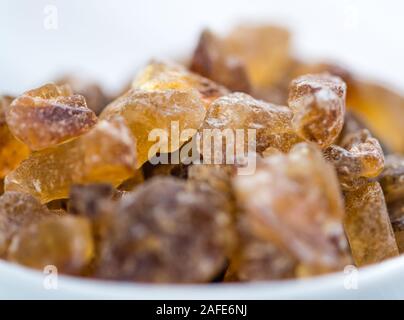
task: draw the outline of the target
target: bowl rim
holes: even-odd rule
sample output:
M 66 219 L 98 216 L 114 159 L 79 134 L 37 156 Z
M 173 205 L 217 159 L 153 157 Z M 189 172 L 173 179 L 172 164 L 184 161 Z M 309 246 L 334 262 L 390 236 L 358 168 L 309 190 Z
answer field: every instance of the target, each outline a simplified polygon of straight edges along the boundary
M 126 281 L 103 280 L 65 275 L 58 275 L 58 287 L 56 291 L 63 297 L 84 297 L 88 299 L 168 299 L 172 300 L 183 299 L 199 300 L 212 299 L 269 299 L 326 297 L 330 294 L 338 295 L 347 290 L 344 286 L 346 272 L 342 271 L 308 278 L 240 283 L 179 284 L 159 284 L 137 283 Z M 363 290 L 378 288 L 379 291 L 387 281 L 397 281 L 397 276 L 404 268 L 404 255 L 375 264 L 358 268 L 358 280 Z M 2 260 L 0 264 L 0 284 L 5 282 L 21 289 L 29 289 L 39 293 L 47 290 L 43 286 L 44 275 L 41 271 Z

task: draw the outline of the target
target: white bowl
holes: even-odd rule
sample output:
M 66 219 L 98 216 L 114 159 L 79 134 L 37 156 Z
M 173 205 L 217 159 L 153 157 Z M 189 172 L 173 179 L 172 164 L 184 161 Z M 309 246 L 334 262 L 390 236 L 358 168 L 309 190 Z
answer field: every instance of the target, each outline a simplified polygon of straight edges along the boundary
M 40 272 L 6 262 L 0 260 L 0 299 L 147 299 L 160 299 L 164 300 L 189 299 L 193 300 L 204 299 L 309 299 L 404 299 L 404 278 L 402 274 L 404 267 L 404 255 L 378 264 L 358 269 L 356 273 L 357 278 L 352 278 L 353 274 L 336 273 L 307 279 L 233 284 L 170 285 L 159 285 L 109 281 L 92 280 L 67 276 L 59 276 L 57 280 L 57 288 L 47 289 L 44 284 L 46 275 Z
M 317 0 L 249 0 L 248 4 L 242 0 L 206 0 L 190 4 L 188 0 L 119 1 L 119 6 L 116 2 L 95 0 L 81 1 L 69 1 L 53 0 L 51 4 L 27 0 L 0 3 L 0 39 L 4 50 L 0 50 L 0 93 L 17 94 L 48 81 L 64 71 L 75 71 L 84 72 L 98 79 L 108 90 L 117 90 L 135 73 L 134 67 L 153 57 L 166 57 L 178 53 L 187 53 L 195 45 L 198 33 L 203 27 L 208 26 L 215 30 L 225 30 L 241 20 L 275 21 L 290 26 L 295 33 L 295 49 L 305 57 L 340 61 L 353 71 L 391 83 L 398 89 L 404 89 L 404 74 L 401 67 L 404 50 L 404 41 L 397 41 L 397 33 L 391 30 L 402 30 L 404 26 L 402 15 L 404 4 L 398 1 L 391 2 L 388 6 L 380 2 L 371 2 L 367 0 L 331 1 L 322 2 Z M 246 299 L 321 298 L 325 299 L 376 298 L 404 298 L 404 257 L 400 257 L 361 269 L 357 273 L 357 289 L 347 289 L 347 284 L 356 273 L 337 273 L 309 279 L 241 284 L 173 285 L 168 286 L 111 282 L 59 276 L 57 290 L 44 289 L 45 274 L 0 260 L 0 298 L 103 299 Z M 57 29 L 44 28 L 47 16 L 53 9 L 57 9 L 58 21 Z

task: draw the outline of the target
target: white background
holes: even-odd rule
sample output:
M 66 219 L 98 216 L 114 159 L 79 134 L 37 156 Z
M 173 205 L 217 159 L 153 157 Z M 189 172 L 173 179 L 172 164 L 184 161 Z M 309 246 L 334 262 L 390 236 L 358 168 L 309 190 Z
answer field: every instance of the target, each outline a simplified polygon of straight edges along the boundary
M 402 36 L 404 25 L 403 2 L 398 0 L 250 0 L 246 1 L 232 0 L 145 0 L 141 1 L 117 0 L 111 1 L 87 0 L 0 0 L 0 93 L 17 94 L 34 86 L 40 85 L 67 71 L 71 71 L 99 79 L 102 84 L 111 90 L 116 90 L 134 74 L 137 67 L 153 57 L 168 57 L 180 54 L 188 54 L 195 44 L 200 30 L 206 26 L 221 32 L 242 21 L 276 22 L 289 27 L 294 31 L 294 48 L 299 55 L 310 58 L 327 58 L 342 63 L 362 74 L 391 83 L 399 90 L 404 90 L 404 42 Z M 47 30 L 44 26 L 46 5 L 55 5 L 58 11 L 58 30 Z

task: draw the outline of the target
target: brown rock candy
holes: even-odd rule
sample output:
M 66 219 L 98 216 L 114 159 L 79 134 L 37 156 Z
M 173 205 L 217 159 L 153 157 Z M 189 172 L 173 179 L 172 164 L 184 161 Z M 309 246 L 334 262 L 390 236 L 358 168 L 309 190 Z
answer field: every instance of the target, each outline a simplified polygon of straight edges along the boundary
M 398 200 L 404 199 L 404 156 L 395 154 L 386 156 L 385 167 L 379 178 L 385 197 L 387 204 Z
M 236 173 L 236 167 L 232 165 L 212 165 L 194 164 L 189 167 L 188 176 L 190 181 L 200 184 L 205 184 L 214 190 L 221 194 L 226 196 L 229 200 L 234 201 L 233 189 L 231 184 L 232 178 Z
M 288 107 L 275 105 L 255 99 L 248 95 L 243 93 L 233 93 L 215 100 L 208 111 L 203 125 L 201 129 L 201 142 L 200 153 L 203 155 L 204 159 L 211 158 L 210 163 L 214 163 L 214 156 L 221 151 L 223 158 L 226 153 L 230 156 L 241 156 L 249 150 L 254 152 L 261 153 L 269 147 L 274 147 L 286 152 L 296 143 L 301 141 L 293 131 L 291 124 L 293 113 Z M 226 130 L 230 130 L 231 135 L 235 141 L 225 139 L 221 140 L 220 137 L 226 137 Z M 221 149 L 220 144 L 216 147 L 216 141 L 223 144 Z M 227 146 L 230 146 L 230 153 L 226 152 Z M 217 136 L 215 136 L 215 129 L 219 130 Z M 237 136 L 237 131 L 241 132 L 241 136 Z M 255 133 L 255 139 L 249 139 L 249 135 L 254 138 Z M 213 135 L 213 139 L 209 139 L 209 135 Z M 209 146 L 208 141 L 210 141 L 211 149 Z M 251 129 L 251 134 L 247 131 Z
M 28 194 L 17 192 L 5 192 L 0 198 L 0 257 L 4 256 L 12 238 L 21 228 L 51 216 L 51 214 L 46 206 L 42 205 L 37 199 Z
M 89 108 L 94 111 L 95 115 L 99 115 L 105 107 L 110 101 L 110 99 L 105 93 L 100 86 L 96 83 L 86 79 L 71 75 L 67 75 L 59 79 L 55 82 L 59 85 L 69 85 L 73 91 L 85 97 L 85 99 Z
M 233 91 L 237 91 L 249 93 L 251 91 L 251 87 L 245 64 L 237 57 L 227 53 L 224 41 L 208 30 L 204 30 L 201 35 L 193 56 L 190 68 L 193 71 L 203 76 L 223 85 Z
M 109 184 L 99 184 L 74 185 L 71 187 L 69 197 L 69 212 L 77 216 L 81 216 L 87 218 L 91 221 L 91 225 L 94 243 L 94 258 L 90 266 L 86 270 L 86 275 L 94 276 L 99 261 L 102 242 L 108 233 L 109 226 L 114 222 L 115 216 L 114 214 L 117 200 L 129 193 L 116 190 Z
M 404 141 L 402 131 L 403 114 L 404 102 L 404 98 L 396 92 L 384 86 L 374 82 L 360 80 L 345 69 L 339 66 L 325 63 L 313 64 L 309 64 L 298 63 L 293 75 L 298 76 L 310 73 L 315 73 L 328 72 L 333 75 L 341 77 L 348 85 L 347 98 L 347 108 L 362 118 L 367 127 L 380 141 L 386 148 L 395 152 L 402 152 L 404 149 Z
M 0 179 L 4 178 L 9 172 L 13 170 L 19 165 L 21 161 L 28 157 L 30 151 L 26 146 L 15 138 L 9 129 L 5 119 L 5 111 L 8 107 L 13 99 L 13 98 L 6 96 L 0 96 Z
M 352 255 L 357 266 L 362 266 L 382 261 L 388 258 L 398 256 L 399 253 L 387 210 L 383 192 L 378 182 L 369 182 L 358 189 L 345 193 L 345 201 L 346 213 L 344 221 L 345 230 L 350 244 Z
M 67 198 L 71 184 L 105 182 L 116 186 L 131 177 L 134 173 L 136 162 L 136 156 L 134 139 L 121 118 L 115 118 L 108 121 L 101 121 L 90 131 L 76 140 L 51 148 L 33 153 L 29 158 L 22 162 L 20 166 L 6 177 L 5 184 L 5 190 L 30 193 L 45 203 L 53 200 Z
M 323 148 L 327 147 L 333 143 L 338 137 L 343 127 L 345 112 L 346 84 L 338 77 L 332 76 L 329 74 L 317 74 L 315 75 L 307 75 L 299 77 L 291 82 L 289 92 L 289 105 L 294 112 L 293 125 L 297 133 L 306 140 L 317 143 Z
M 180 148 L 182 144 L 189 140 L 190 135 L 180 136 L 188 128 L 191 136 L 195 134 L 198 129 L 201 125 L 205 116 L 205 108 L 198 92 L 192 89 L 167 89 L 161 90 L 157 89 L 153 91 L 136 89 L 132 89 L 109 105 L 108 105 L 101 115 L 101 119 L 109 119 L 118 115 L 122 116 L 126 122 L 137 142 L 136 146 L 137 152 L 137 168 L 141 167 L 143 163 L 149 160 L 159 152 L 164 153 L 173 152 Z M 168 140 L 160 139 L 159 135 L 162 131 Z M 150 134 L 156 133 L 158 135 L 149 137 Z M 178 133 L 171 134 L 173 131 Z
M 341 143 L 341 146 L 332 145 L 324 151 L 325 158 L 335 165 L 341 185 L 344 190 L 354 189 L 364 184 L 366 184 L 368 179 L 377 177 L 382 171 L 384 167 L 384 156 L 383 151 L 377 139 L 373 138 L 370 134 L 368 130 L 364 129 L 348 135 L 345 138 Z
M 292 255 L 264 237 L 260 236 L 257 232 L 255 227 L 248 214 L 244 215 L 242 211 L 238 217 L 238 224 L 239 240 L 238 249 L 232 257 L 230 265 L 225 276 L 225 282 L 244 281 L 252 281 L 275 280 L 293 278 L 297 276 L 297 268 L 299 264 L 297 259 Z
M 396 240 L 400 253 L 404 252 L 404 156 L 394 154 L 386 157 L 386 161 L 385 168 L 379 178 L 380 183 L 382 187 L 386 202 L 389 214 Z
M 338 186 L 338 182 L 333 168 L 325 162 L 319 149 L 314 145 L 303 143 L 295 146 L 288 155 L 274 154 L 258 161 L 255 174 L 248 176 L 236 176 L 233 183 L 237 200 L 247 223 L 247 237 L 242 234 L 242 243 L 240 256 L 248 257 L 250 253 L 242 251 L 249 249 L 250 239 L 258 239 L 259 243 L 266 242 L 275 247 L 271 252 L 288 266 L 283 274 L 280 266 L 270 266 L 275 270 L 267 272 L 270 279 L 274 275 L 289 276 L 292 268 L 297 276 L 303 276 L 324 273 L 342 269 L 350 260 L 347 254 L 347 244 L 344 234 L 342 223 L 344 213 L 341 193 Z M 270 261 L 271 254 L 265 253 L 256 259 L 259 261 Z M 240 259 L 248 264 L 249 259 Z M 265 275 L 267 271 L 263 270 L 260 274 Z
M 390 219 L 394 233 L 396 241 L 400 254 L 404 252 L 404 203 L 403 199 L 401 199 L 388 203 L 388 211 Z
M 8 252 L 8 260 L 30 267 L 42 270 L 47 266 L 55 266 L 60 273 L 74 274 L 78 275 L 82 273 L 93 257 L 94 247 L 90 222 L 84 217 L 65 216 L 47 219 L 31 225 L 21 230 L 13 239 Z
M 244 92 L 275 103 L 285 103 L 284 94 L 287 90 L 285 83 L 289 75 L 292 62 L 289 52 L 290 47 L 289 34 L 285 29 L 269 25 L 259 26 L 244 25 L 236 28 L 225 37 L 220 37 L 207 30 L 202 33 L 192 59 L 191 70 L 196 72 L 226 86 L 231 90 Z
M 401 154 L 404 150 L 404 130 L 402 124 L 404 121 L 404 97 L 397 93 L 381 85 L 375 83 L 357 80 L 349 87 L 347 102 L 347 106 L 362 117 L 367 126 L 381 141 L 388 149 Z
M 172 283 L 208 282 L 215 278 L 224 268 L 229 250 L 233 243 L 231 221 L 229 214 L 222 205 L 222 197 L 207 189 L 202 190 L 193 184 L 178 179 L 158 177 L 147 181 L 131 194 L 127 194 L 119 203 L 115 213 L 115 218 L 110 220 L 112 224 L 103 244 L 97 274 L 103 278 L 145 282 Z
M 248 25 L 242 25 L 232 30 L 226 39 L 226 49 L 229 54 L 238 58 L 245 64 L 249 79 L 254 87 L 267 87 L 276 83 L 283 79 L 285 72 L 289 67 L 291 62 L 290 57 L 290 34 L 286 29 L 275 26 L 267 25 L 258 26 Z
M 82 215 L 90 218 L 94 218 L 99 215 L 103 204 L 103 200 L 111 200 L 116 192 L 112 185 L 103 183 L 98 183 L 94 184 L 80 185 L 78 184 L 74 185 L 70 188 L 68 209 L 70 213 L 77 215 Z
M 217 98 L 230 92 L 224 87 L 214 82 L 195 73 L 190 72 L 184 67 L 178 64 L 167 62 L 152 61 L 138 74 L 132 84 L 132 88 L 149 91 L 172 90 L 197 90 L 205 104 L 205 107 L 208 108 L 210 103 Z
M 27 91 L 12 102 L 6 111 L 6 121 L 13 135 L 26 144 L 32 150 L 39 150 L 51 147 L 70 140 L 87 132 L 96 124 L 97 118 L 93 111 L 87 107 L 86 102 L 83 96 L 72 93 L 71 89 L 67 86 L 57 86 L 53 84 L 48 84 L 39 88 Z

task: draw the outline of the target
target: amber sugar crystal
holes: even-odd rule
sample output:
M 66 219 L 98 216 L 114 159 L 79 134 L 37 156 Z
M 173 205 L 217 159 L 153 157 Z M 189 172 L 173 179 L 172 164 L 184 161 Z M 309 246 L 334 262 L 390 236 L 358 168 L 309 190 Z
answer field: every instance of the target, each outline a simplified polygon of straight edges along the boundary
M 26 144 L 32 150 L 39 150 L 51 147 L 74 138 L 90 130 L 97 123 L 97 118 L 93 111 L 87 107 L 86 102 L 83 96 L 73 94 L 69 86 L 59 86 L 52 84 L 48 84 L 39 88 L 28 91 L 23 94 L 14 100 L 6 110 L 6 121 L 13 135 Z
M 216 100 L 211 104 L 201 129 L 202 137 L 201 145 L 202 155 L 206 151 L 213 153 L 219 151 L 226 152 L 227 144 L 235 154 L 238 146 L 240 151 L 244 150 L 245 152 L 249 150 L 260 153 L 269 147 L 274 147 L 287 152 L 293 145 L 301 140 L 295 133 L 292 127 L 293 112 L 289 107 L 276 105 L 255 99 L 247 94 L 241 93 L 232 93 Z M 234 138 L 234 142 L 231 140 L 224 140 L 223 146 L 223 150 L 215 148 L 214 139 L 215 128 L 222 137 L 226 137 L 226 130 L 230 130 Z M 206 143 L 209 143 L 209 134 L 213 134 L 213 138 L 211 142 L 212 148 L 206 147 Z M 241 137 L 237 136 L 237 130 L 241 130 Z M 254 138 L 249 140 L 249 135 Z M 206 135 L 205 129 L 209 129 Z M 251 129 L 251 134 L 247 131 Z
M 368 178 L 377 178 L 384 168 L 384 154 L 382 149 L 378 140 L 371 136 L 370 132 L 366 128 L 347 135 L 341 142 L 339 146 L 333 145 L 326 149 L 325 148 L 324 154 L 327 159 L 333 163 L 336 168 L 342 187 L 345 190 L 355 189 L 362 184 L 367 183 Z
M 353 258 L 357 266 L 361 266 L 382 261 L 388 258 L 398 256 L 399 252 L 394 235 L 387 210 L 384 196 L 381 188 L 379 182 L 370 182 L 354 191 L 347 192 L 345 198 L 346 214 L 344 220 L 345 231 L 349 240 Z
M 196 130 L 200 127 L 205 116 L 205 108 L 199 94 L 196 90 L 186 90 L 174 89 L 147 91 L 138 89 L 132 89 L 109 105 L 108 105 L 101 115 L 101 119 L 109 119 L 118 115 L 122 116 L 130 129 L 137 142 L 136 146 L 138 163 L 137 161 L 137 167 L 139 167 L 159 152 L 162 153 L 174 152 L 191 137 L 196 134 Z M 181 132 L 189 128 L 189 133 L 181 140 Z M 175 135 L 171 135 L 173 126 L 176 131 Z M 162 133 L 163 139 L 159 139 L 159 133 Z M 152 136 L 154 132 L 157 136 Z
M 342 197 L 334 170 L 323 158 L 319 149 L 314 145 L 303 143 L 295 146 L 288 155 L 276 154 L 269 156 L 257 163 L 257 169 L 255 175 L 245 176 L 236 176 L 234 182 L 236 198 L 248 220 L 249 230 L 253 237 L 274 245 L 293 257 L 296 261 L 296 274 L 303 275 L 308 275 L 340 270 L 348 263 L 347 246 L 342 224 L 344 213 Z
M 8 107 L 13 99 L 10 97 L 4 96 L 0 96 L 0 180 L 5 177 L 8 173 L 14 169 L 19 165 L 21 161 L 28 157 L 30 151 L 29 151 L 28 147 L 14 137 L 9 128 L 6 122 L 5 115 L 5 111 Z
M 226 49 L 226 45 L 224 41 L 209 30 L 204 30 L 201 35 L 193 56 L 190 68 L 193 71 L 218 83 L 222 84 L 231 90 L 249 93 L 252 89 L 245 63 L 240 59 L 228 53 Z
M 201 35 L 190 64 L 192 70 L 216 82 L 224 85 L 232 91 L 247 93 L 269 102 L 280 104 L 285 104 L 287 100 L 287 87 L 290 80 L 294 61 L 290 53 L 290 35 L 287 30 L 277 26 L 269 25 L 240 25 L 224 36 L 219 35 L 205 29 Z
M 90 222 L 84 217 L 65 216 L 49 218 L 31 225 L 22 229 L 13 239 L 10 245 L 8 256 L 8 260 L 43 271 L 48 266 L 55 266 L 58 272 L 78 275 L 82 273 L 93 257 L 94 251 L 94 247 Z
M 37 222 L 52 215 L 46 206 L 42 205 L 38 200 L 29 194 L 17 192 L 7 192 L 0 197 L 0 257 L 4 256 L 7 251 L 10 242 L 13 236 L 20 231 L 21 228 Z
M 237 248 L 230 261 L 225 277 L 225 282 L 246 281 L 261 281 L 276 280 L 292 278 L 299 276 L 297 271 L 299 263 L 297 259 L 291 254 L 271 241 L 257 233 L 254 223 L 248 215 L 241 212 L 238 218 L 237 226 L 239 239 Z
M 303 138 L 308 141 L 315 142 L 324 148 L 332 144 L 337 138 L 343 128 L 345 113 L 346 84 L 339 78 L 326 73 L 324 74 L 306 75 L 293 80 L 290 85 L 288 103 L 294 112 L 293 125 L 297 133 Z
M 404 250 L 404 156 L 396 154 L 391 154 L 386 157 L 386 163 L 385 168 L 379 178 L 385 197 L 391 222 L 398 246 L 401 254 Z
M 135 142 L 129 130 L 122 119 L 116 118 L 107 121 L 101 121 L 90 131 L 79 138 L 70 142 L 62 144 L 56 147 L 35 152 L 16 169 L 5 178 L 5 189 L 29 193 L 40 199 L 44 203 L 56 199 L 67 198 L 71 184 L 80 183 L 105 182 L 118 185 L 133 175 L 136 164 Z
M 224 268 L 232 243 L 232 223 L 229 214 L 222 205 L 225 199 L 208 189 L 201 189 L 194 184 L 178 179 L 166 177 L 152 178 L 136 189 L 134 193 L 126 195 L 119 203 L 107 235 L 102 245 L 98 273 L 103 278 L 163 283 L 172 282 L 183 283 L 212 281 Z
M 349 107 L 363 118 L 366 124 L 373 133 L 390 149 L 394 152 L 400 153 L 404 152 L 404 132 L 402 124 L 404 121 L 404 97 L 393 90 L 379 84 L 366 81 L 357 80 L 349 87 L 347 101 Z
M 225 94 L 229 93 L 228 89 L 196 73 L 191 72 L 181 65 L 171 62 L 151 61 L 146 67 L 139 72 L 132 83 L 132 88 L 134 88 L 148 91 L 165 90 L 197 90 L 200 94 L 205 105 L 207 109 L 210 103 L 215 99 Z
M 87 103 L 88 108 L 92 110 L 98 116 L 109 102 L 110 102 L 110 98 L 96 82 L 73 75 L 66 75 L 60 78 L 56 82 L 56 84 L 61 85 L 69 85 L 73 91 L 83 96 Z

